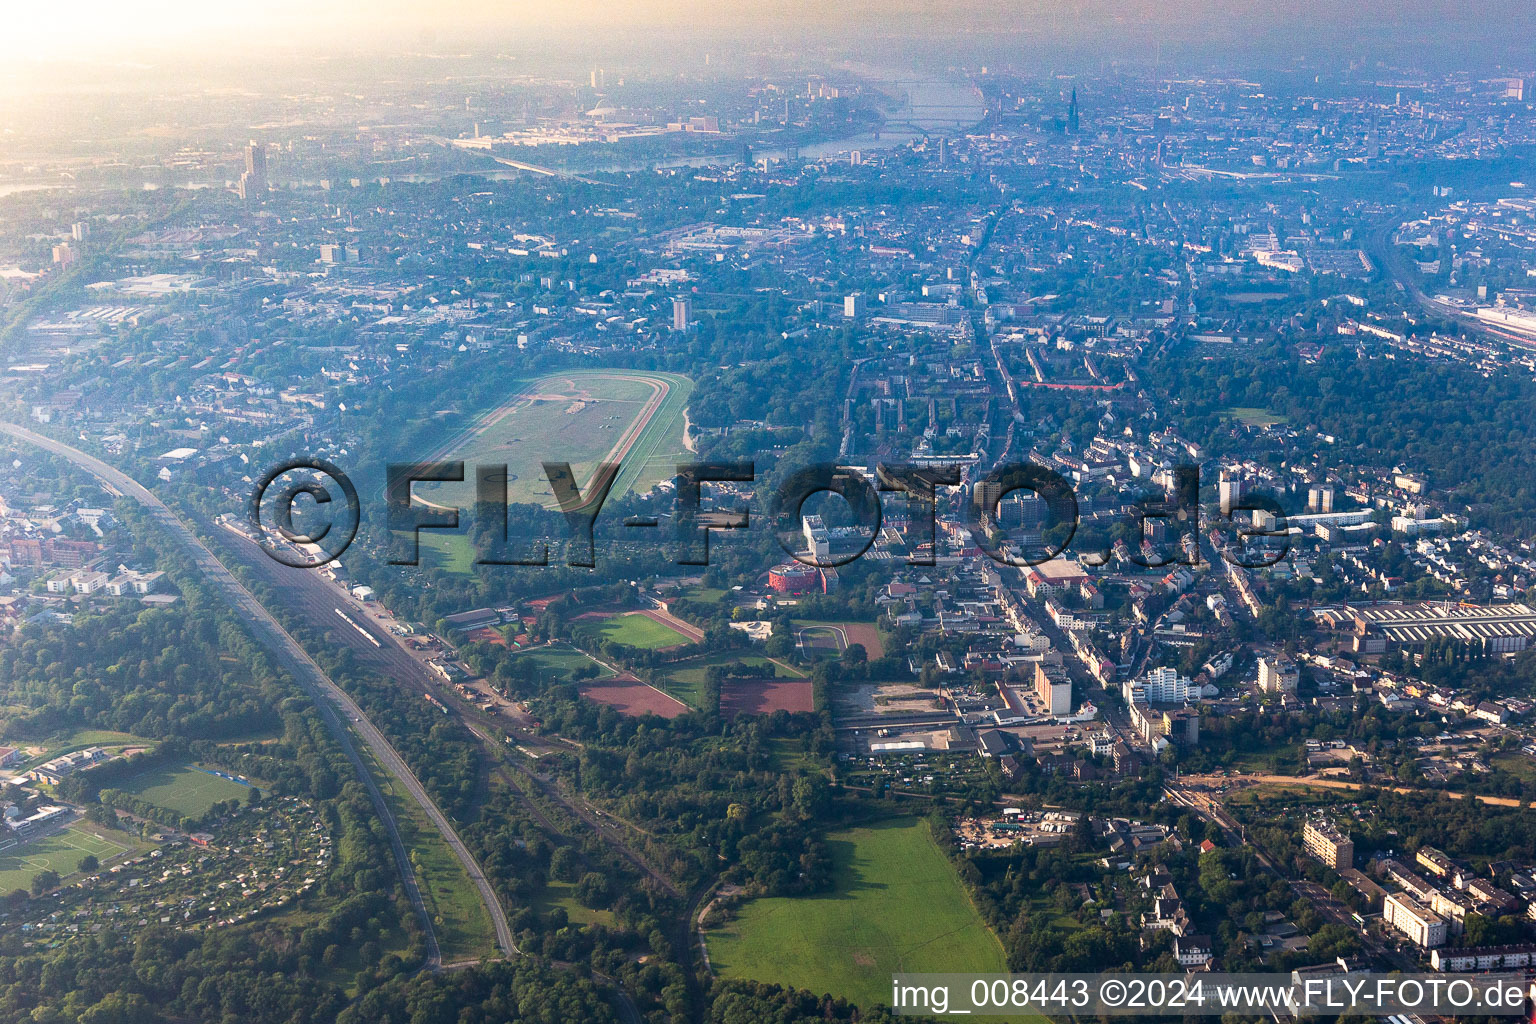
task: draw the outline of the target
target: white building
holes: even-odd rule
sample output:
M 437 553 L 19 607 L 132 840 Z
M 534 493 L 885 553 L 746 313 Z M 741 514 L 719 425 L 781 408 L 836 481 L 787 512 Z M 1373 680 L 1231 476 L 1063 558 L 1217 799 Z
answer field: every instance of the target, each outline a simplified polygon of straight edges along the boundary
M 1402 932 L 1411 941 L 1422 948 L 1429 949 L 1444 945 L 1447 939 L 1447 926 L 1444 920 L 1413 898 L 1403 893 L 1393 893 L 1385 897 L 1383 905 L 1383 918 L 1386 923 Z
M 1184 703 L 1198 699 L 1200 695 L 1200 687 L 1188 678 L 1180 675 L 1175 668 L 1165 666 L 1151 670 L 1142 679 L 1128 680 L 1124 683 L 1123 694 L 1128 705 L 1139 702 L 1165 704 Z
M 1288 659 L 1281 657 L 1259 659 L 1258 689 L 1265 693 L 1295 693 L 1299 679 L 1299 671 L 1296 665 Z
M 830 537 L 822 519 L 817 515 L 804 516 L 803 525 L 803 533 L 806 541 L 808 553 L 819 559 L 830 557 Z

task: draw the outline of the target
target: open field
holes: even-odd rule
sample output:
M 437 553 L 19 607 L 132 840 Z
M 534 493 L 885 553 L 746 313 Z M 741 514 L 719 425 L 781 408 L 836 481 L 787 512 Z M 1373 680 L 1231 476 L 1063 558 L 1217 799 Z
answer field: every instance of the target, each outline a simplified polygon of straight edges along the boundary
M 803 737 L 775 737 L 768 742 L 772 750 L 775 768 L 784 773 L 797 770 L 808 771 L 819 771 L 821 766 L 813 756 L 805 750 Z
M 1536 782 L 1536 765 L 1531 758 L 1517 751 L 1507 751 L 1488 758 L 1491 767 L 1505 771 L 1518 778 L 1523 782 Z
M 846 685 L 837 688 L 833 700 L 836 711 L 846 714 L 886 713 L 891 714 L 929 713 L 933 711 L 939 698 L 937 692 L 909 682 L 877 682 Z
M 728 717 L 744 714 L 766 714 L 781 710 L 792 712 L 814 712 L 814 683 L 809 679 L 733 679 L 723 683 L 721 694 L 721 714 Z
M 1245 425 L 1266 427 L 1286 422 L 1288 417 L 1280 414 L 1272 413 L 1266 409 L 1249 407 L 1235 407 L 1227 410 L 1227 414 Z
M 612 616 L 605 620 L 599 631 L 603 639 L 626 646 L 651 650 L 657 650 L 680 646 L 690 643 L 690 638 L 640 611 Z
M 611 706 L 624 715 L 639 716 L 650 713 L 669 719 L 678 717 L 690 710 L 689 706 L 657 689 L 629 676 L 581 685 L 580 692 L 583 697 L 594 702 Z
M 77 824 L 47 836 L 23 843 L 0 852 L 0 892 L 10 892 L 16 889 L 27 889 L 35 875 L 49 868 L 64 877 L 76 873 L 79 860 L 87 854 L 95 855 L 104 865 L 109 859 L 133 849 L 132 840 L 125 837 L 121 842 L 110 840 Z
M 250 786 L 196 767 L 188 765 L 156 768 L 119 783 L 114 787 L 153 804 L 192 818 L 201 817 L 216 803 L 229 800 L 244 801 Z
M 832 833 L 827 841 L 834 860 L 835 886 L 831 893 L 803 897 L 758 899 L 741 906 L 736 919 L 708 933 L 708 950 L 715 972 L 724 977 L 766 981 L 844 997 L 866 1008 L 889 1000 L 892 972 L 962 972 L 999 973 L 1006 970 L 1002 948 L 975 910 L 958 877 L 921 820 L 905 819 Z
M 534 909 L 543 914 L 558 906 L 564 909 L 570 922 L 577 924 L 600 924 L 612 927 L 616 922 L 614 914 L 607 910 L 595 910 L 582 905 L 575 897 L 575 884 L 551 879 L 533 902 Z

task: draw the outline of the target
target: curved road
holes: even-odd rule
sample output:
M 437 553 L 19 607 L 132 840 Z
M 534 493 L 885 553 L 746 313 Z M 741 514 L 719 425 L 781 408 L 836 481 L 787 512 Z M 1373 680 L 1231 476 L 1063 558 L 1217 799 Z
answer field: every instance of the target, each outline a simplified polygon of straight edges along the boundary
M 394 748 L 354 701 L 330 679 L 293 638 L 168 506 L 132 478 L 97 458 L 18 425 L 0 422 L 0 430 L 62 457 L 90 473 L 115 493 L 138 502 L 186 551 L 194 564 L 248 623 L 254 635 L 271 649 L 311 696 L 327 726 L 354 765 L 390 835 L 394 856 L 409 898 L 422 922 L 428 942 L 428 969 L 441 969 L 441 953 L 428 911 L 395 820 L 376 783 L 351 740 L 351 736 L 337 709 L 344 711 L 377 760 L 416 801 L 460 861 L 475 886 L 493 922 L 502 954 L 510 957 L 518 953 L 506 914 L 483 872 L 454 829 Z

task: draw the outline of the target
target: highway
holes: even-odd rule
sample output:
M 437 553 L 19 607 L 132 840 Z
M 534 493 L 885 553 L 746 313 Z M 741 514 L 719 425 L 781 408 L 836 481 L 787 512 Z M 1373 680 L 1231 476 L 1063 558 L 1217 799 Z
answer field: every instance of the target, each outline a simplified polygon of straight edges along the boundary
M 442 959 L 435 931 L 395 818 L 363 760 L 341 715 L 345 714 L 376 760 L 420 807 L 461 862 L 475 886 L 495 926 L 498 946 L 509 957 L 518 953 L 505 911 L 479 866 L 455 830 L 395 749 L 352 699 L 328 677 L 293 638 L 167 505 L 136 481 L 97 458 L 21 426 L 0 422 L 0 431 L 54 453 L 90 473 L 113 493 L 136 501 L 181 545 L 197 568 L 309 693 L 327 726 L 354 765 L 390 835 L 393 854 L 408 897 L 421 920 L 427 939 L 429 969 L 441 969 Z

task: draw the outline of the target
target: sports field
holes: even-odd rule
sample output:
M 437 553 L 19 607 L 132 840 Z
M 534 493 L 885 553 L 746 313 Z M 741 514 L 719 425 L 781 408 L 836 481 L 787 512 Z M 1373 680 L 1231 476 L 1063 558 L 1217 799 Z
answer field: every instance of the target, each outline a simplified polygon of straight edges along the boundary
M 734 679 L 726 681 L 722 687 L 720 706 L 721 714 L 726 717 L 767 714 L 780 710 L 795 713 L 814 711 L 814 685 L 811 679 Z
M 957 875 L 920 819 L 902 819 L 830 834 L 827 841 L 835 863 L 835 884 L 832 892 L 804 897 L 758 899 L 739 907 L 736 919 L 708 933 L 708 955 L 716 973 L 723 977 L 766 981 L 847 998 L 863 1007 L 889 1002 L 892 972 L 936 972 L 1000 973 L 1006 970 L 1002 947 L 974 908 Z
M 125 781 L 114 787 L 153 804 L 192 818 L 201 817 L 215 803 L 231 800 L 244 801 L 250 786 L 188 765 L 154 769 Z
M 559 506 L 541 466 L 543 462 L 568 462 L 583 496 L 600 461 L 620 461 L 622 468 L 609 496 L 616 499 L 631 490 L 644 491 L 675 474 L 675 464 L 688 455 L 683 446 L 684 412 L 693 384 L 688 378 L 675 374 L 617 369 L 568 371 L 525 383 L 505 404 L 480 417 L 467 428 L 447 438 L 430 459 L 465 461 L 465 481 L 461 483 L 418 483 L 412 490 L 419 500 L 461 509 L 461 532 L 429 530 L 420 533 L 424 559 L 449 572 L 471 572 L 474 555 L 463 532 L 475 503 L 475 465 L 506 465 L 508 502 Z
M 772 662 L 767 657 L 729 652 L 692 658 L 669 667 L 659 685 L 672 695 L 685 701 L 696 708 L 702 708 L 708 668 L 712 666 L 743 664 L 759 670 L 762 679 L 778 678 L 795 679 L 808 677 L 785 664 Z
M 72 826 L 59 832 L 0 851 L 0 892 L 10 892 L 16 889 L 27 889 L 35 875 L 49 868 L 64 877 L 75 874 L 79 860 L 89 853 L 103 862 L 132 848 L 127 841 L 117 843 L 85 830 L 79 826 Z
M 835 656 L 852 644 L 862 644 L 868 657 L 873 658 L 883 657 L 884 645 L 876 625 L 864 622 L 815 622 L 807 620 L 795 620 L 796 640 L 807 658 Z
M 568 681 L 576 670 L 591 666 L 599 669 L 594 679 L 609 678 L 613 673 L 594 662 L 583 653 L 565 645 L 555 645 L 536 648 L 516 653 L 512 657 L 512 664 L 519 665 L 530 662 L 538 666 L 539 674 Z
M 581 695 L 592 702 L 611 706 L 624 715 L 635 717 L 652 714 L 669 719 L 678 717 L 690 711 L 689 705 L 628 674 L 603 680 L 584 684 L 578 689 Z
M 640 612 L 632 612 L 612 616 L 604 621 L 598 631 L 602 638 L 626 646 L 644 649 L 656 650 L 688 644 L 690 639 L 672 628 Z

